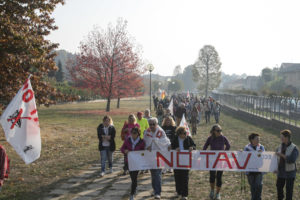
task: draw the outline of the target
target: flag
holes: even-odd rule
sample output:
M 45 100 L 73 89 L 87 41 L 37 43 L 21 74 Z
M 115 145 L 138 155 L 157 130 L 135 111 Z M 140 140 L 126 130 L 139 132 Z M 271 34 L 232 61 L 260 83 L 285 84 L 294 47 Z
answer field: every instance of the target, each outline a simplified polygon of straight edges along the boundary
M 24 161 L 27 165 L 34 161 L 40 157 L 41 145 L 40 129 L 34 94 L 29 77 L 21 88 L 16 95 L 9 104 L 2 115 L 0 121 L 2 126 L 5 133 L 6 140 L 10 143 L 18 154 Z
M 189 127 L 187 122 L 185 118 L 185 117 L 184 113 L 181 121 L 180 124 L 180 126 L 182 126 L 186 128 L 186 131 L 188 136 L 192 137 L 192 135 L 191 135 Z
M 174 115 L 173 110 L 173 98 L 172 98 L 170 103 L 168 107 L 168 109 L 169 109 L 172 116 Z
M 163 100 L 165 97 L 165 92 L 164 90 L 161 94 L 161 99 Z
M 190 94 L 188 89 L 187 96 L 187 98 L 190 98 Z

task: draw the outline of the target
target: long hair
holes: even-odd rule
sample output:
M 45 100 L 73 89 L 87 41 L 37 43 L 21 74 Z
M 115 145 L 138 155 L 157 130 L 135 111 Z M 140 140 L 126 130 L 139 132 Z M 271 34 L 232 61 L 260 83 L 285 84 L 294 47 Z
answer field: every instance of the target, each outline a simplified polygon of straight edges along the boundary
M 113 124 L 113 120 L 112 119 L 109 115 L 105 115 L 103 118 L 103 122 L 107 120 L 108 118 L 110 122 L 110 126 L 111 125 Z
M 165 126 L 166 125 L 166 121 L 169 120 L 171 121 L 171 126 L 175 126 L 175 122 L 171 116 L 168 116 L 163 119 L 162 126 Z
M 129 118 L 133 118 L 135 124 L 136 122 L 136 118 L 134 114 L 130 114 L 128 117 L 128 121 L 129 123 Z
M 215 132 L 216 128 L 222 129 L 221 128 L 221 126 L 217 124 L 216 124 L 214 125 L 213 125 L 210 131 L 211 134 L 213 138 L 216 138 L 216 136 Z

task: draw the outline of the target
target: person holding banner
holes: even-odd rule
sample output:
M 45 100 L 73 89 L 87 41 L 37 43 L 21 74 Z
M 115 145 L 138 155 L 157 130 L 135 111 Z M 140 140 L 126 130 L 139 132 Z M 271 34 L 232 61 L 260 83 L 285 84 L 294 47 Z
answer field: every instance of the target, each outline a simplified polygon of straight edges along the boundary
M 158 122 L 157 118 L 152 118 L 149 120 L 149 124 L 150 128 L 145 131 L 144 134 L 144 140 L 146 145 L 146 149 L 150 151 L 155 150 L 166 151 L 171 143 L 164 131 L 158 124 Z M 161 191 L 161 187 L 162 179 L 161 181 L 162 170 L 160 169 L 151 169 L 152 187 L 154 191 L 155 200 L 156 199 L 160 199 Z
M 107 115 L 103 117 L 103 123 L 102 123 L 98 126 L 97 131 L 99 142 L 99 148 L 101 159 L 101 176 L 104 176 L 105 172 L 105 168 L 106 160 L 108 160 L 110 171 L 110 173 L 112 173 L 112 169 L 113 163 L 112 164 L 113 158 L 113 151 L 114 153 L 116 147 L 115 142 L 114 140 L 116 131 L 113 125 L 113 122 L 111 117 Z
M 293 189 L 294 183 L 296 176 L 296 161 L 299 155 L 299 151 L 297 146 L 293 143 L 291 141 L 291 131 L 289 130 L 284 130 L 280 132 L 281 136 L 281 140 L 282 144 L 276 149 L 276 154 L 278 157 L 277 184 L 276 182 L 278 200 L 283 200 L 284 198 L 284 194 L 283 189 L 286 184 L 286 200 L 292 200 L 293 194 Z
M 145 148 L 145 144 L 143 139 L 141 137 L 140 139 L 141 130 L 138 128 L 135 128 L 131 129 L 131 136 L 126 139 L 121 148 L 121 152 L 124 154 L 125 158 L 125 162 L 128 167 L 128 160 L 127 156 L 129 151 L 135 151 L 144 150 Z M 132 182 L 131 187 L 131 193 L 130 200 L 134 200 L 134 196 L 136 193 L 137 183 L 137 179 L 139 171 L 131 171 L 129 172 L 131 179 Z
M 192 150 L 196 150 L 196 146 L 194 142 L 191 137 L 187 135 L 187 132 L 185 127 L 179 126 L 176 130 L 176 136 L 172 141 L 171 145 L 171 149 L 179 151 L 187 150 L 192 151 Z M 175 180 L 176 190 L 178 197 L 182 197 L 181 200 L 186 200 L 188 196 L 188 188 L 189 176 L 189 172 L 190 170 L 179 169 L 175 169 L 174 172 L 174 176 Z
M 210 146 L 210 149 L 213 150 L 229 150 L 230 148 L 230 144 L 227 138 L 222 134 L 222 130 L 220 125 L 217 124 L 212 127 L 210 132 L 211 136 L 209 136 L 203 148 L 203 150 L 207 150 L 208 146 Z M 210 185 L 211 189 L 210 196 L 211 199 L 219 200 L 221 199 L 220 194 L 220 192 L 222 184 L 222 179 L 223 171 L 210 171 Z M 216 194 L 214 193 L 215 183 L 215 182 L 217 178 L 216 187 Z
M 246 173 L 248 180 L 248 182 L 250 186 L 251 190 L 251 200 L 261 200 L 261 196 L 263 184 L 263 173 L 259 172 L 248 172 Z M 265 150 L 264 146 L 259 143 L 260 139 L 260 138 L 259 134 L 255 133 L 251 133 L 248 138 L 250 143 L 249 144 L 245 146 L 244 151 L 251 151 L 264 152 Z
M 137 121 L 135 116 L 134 114 L 130 114 L 128 117 L 128 123 L 126 120 L 121 131 L 121 139 L 125 142 L 128 137 L 130 136 L 132 128 L 140 128 L 140 125 L 137 123 L 135 122 Z M 123 169 L 124 169 L 123 175 L 126 175 L 128 170 L 128 164 L 127 166 L 125 161 L 126 159 L 124 155 L 124 165 Z

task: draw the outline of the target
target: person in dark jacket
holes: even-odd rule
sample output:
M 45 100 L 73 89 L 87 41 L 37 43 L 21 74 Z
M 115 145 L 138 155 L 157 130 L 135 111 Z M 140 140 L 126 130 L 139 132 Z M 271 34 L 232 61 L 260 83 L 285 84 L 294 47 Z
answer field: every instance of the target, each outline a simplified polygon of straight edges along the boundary
M 171 144 L 171 148 L 178 151 L 187 150 L 191 151 L 196 149 L 196 146 L 194 142 L 190 136 L 187 136 L 187 132 L 185 127 L 179 126 L 176 130 L 176 135 L 174 139 L 172 140 Z M 176 189 L 177 194 L 182 200 L 186 200 L 188 196 L 188 192 L 189 172 L 190 170 L 177 169 L 179 170 L 174 169 L 174 174 Z
M 284 194 L 283 189 L 285 185 L 286 187 L 286 200 L 292 200 L 293 195 L 293 191 L 294 181 L 295 181 L 297 168 L 296 167 L 296 161 L 299 155 L 299 151 L 297 146 L 293 143 L 291 141 L 291 131 L 289 130 L 284 130 L 282 131 L 281 132 L 281 144 L 276 150 L 276 154 L 278 157 L 277 184 L 276 182 L 278 200 L 283 200 L 284 198 Z
M 222 130 L 220 125 L 216 124 L 217 125 L 214 125 L 210 131 L 211 136 L 209 136 L 203 148 L 203 150 L 207 150 L 208 146 L 210 146 L 210 149 L 213 150 L 222 150 L 220 151 L 228 150 L 230 149 L 230 145 L 228 139 L 222 134 Z M 210 199 L 219 200 L 221 199 L 220 194 L 220 192 L 222 184 L 222 179 L 223 171 L 210 171 L 210 187 L 211 185 Z M 216 194 L 214 194 L 215 183 L 216 181 Z M 217 178 L 217 182 L 216 180 Z
M 144 140 L 140 138 L 140 136 L 141 132 L 139 128 L 133 128 L 131 131 L 131 136 L 126 139 L 123 144 L 121 148 L 121 152 L 125 155 L 126 159 L 125 161 L 127 166 L 128 166 L 128 158 L 127 156 L 130 151 L 136 151 L 143 150 L 145 149 L 145 145 Z M 134 200 L 134 196 L 136 192 L 137 184 L 137 179 L 139 171 L 131 171 L 129 172 L 132 182 L 131 187 L 131 191 L 130 200 Z
M 105 168 L 106 160 L 108 160 L 110 171 L 110 173 L 112 173 L 113 161 L 113 151 L 114 153 L 116 147 L 114 138 L 115 138 L 116 131 L 114 125 L 113 127 L 113 122 L 111 117 L 109 116 L 104 116 L 103 121 L 103 123 L 102 123 L 98 126 L 97 131 L 99 142 L 99 148 L 101 159 L 101 176 L 104 176 L 105 172 Z

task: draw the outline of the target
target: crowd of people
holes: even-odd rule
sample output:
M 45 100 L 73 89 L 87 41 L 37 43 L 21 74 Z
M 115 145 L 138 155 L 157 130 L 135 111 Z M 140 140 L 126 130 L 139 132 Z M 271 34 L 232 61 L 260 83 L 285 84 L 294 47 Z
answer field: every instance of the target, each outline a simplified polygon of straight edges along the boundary
M 199 99 L 196 97 L 185 98 L 183 95 L 172 96 L 173 104 L 173 115 L 169 108 L 170 100 L 155 102 L 156 113 L 157 117 L 152 117 L 148 109 L 143 112 L 137 112 L 137 119 L 134 114 L 130 114 L 124 124 L 121 133 L 121 137 L 123 144 L 120 150 L 124 155 L 124 170 L 123 175 L 129 174 L 132 182 L 131 187 L 130 200 L 133 200 L 136 193 L 138 184 L 137 180 L 140 173 L 149 173 L 150 170 L 154 199 L 161 199 L 162 177 L 162 173 L 174 173 L 175 186 L 178 197 L 183 200 L 188 200 L 189 170 L 176 169 L 167 171 L 160 169 L 151 169 L 143 171 L 129 171 L 127 155 L 131 151 L 135 151 L 146 150 L 150 151 L 155 150 L 163 151 L 174 150 L 179 151 L 186 150 L 191 151 L 196 150 L 196 145 L 191 136 L 189 136 L 185 127 L 179 126 L 183 113 L 191 123 L 193 128 L 193 123 L 198 124 L 204 112 L 206 123 L 209 123 L 210 115 L 215 115 L 216 124 L 211 127 L 210 134 L 201 150 L 230 150 L 230 143 L 222 131 L 222 127 L 218 124 L 220 113 L 220 104 L 212 98 L 204 99 Z M 295 144 L 291 141 L 291 130 L 284 130 L 280 132 L 281 136 L 281 142 L 276 151 L 278 158 L 277 183 L 276 181 L 278 200 L 284 200 L 284 195 L 283 188 L 286 187 L 286 200 L 292 199 L 293 193 L 293 187 L 296 176 L 296 163 L 299 153 L 298 149 Z M 101 176 L 105 176 L 105 173 L 111 173 L 113 164 L 113 153 L 116 148 L 115 141 L 116 131 L 113 124 L 112 118 L 108 116 L 104 116 L 103 121 L 98 127 L 99 148 L 101 161 Z M 249 172 L 246 173 L 251 190 L 251 200 L 260 200 L 262 192 L 263 173 L 259 172 Z M 209 179 L 211 191 L 209 195 L 210 199 L 217 200 L 221 199 L 220 191 L 221 193 L 223 171 L 209 171 Z M 261 152 L 265 151 L 264 146 L 260 144 L 260 135 L 256 133 L 251 133 L 248 138 L 250 143 L 245 146 L 244 151 L 256 151 Z M 108 161 L 109 172 L 106 172 L 106 161 Z

